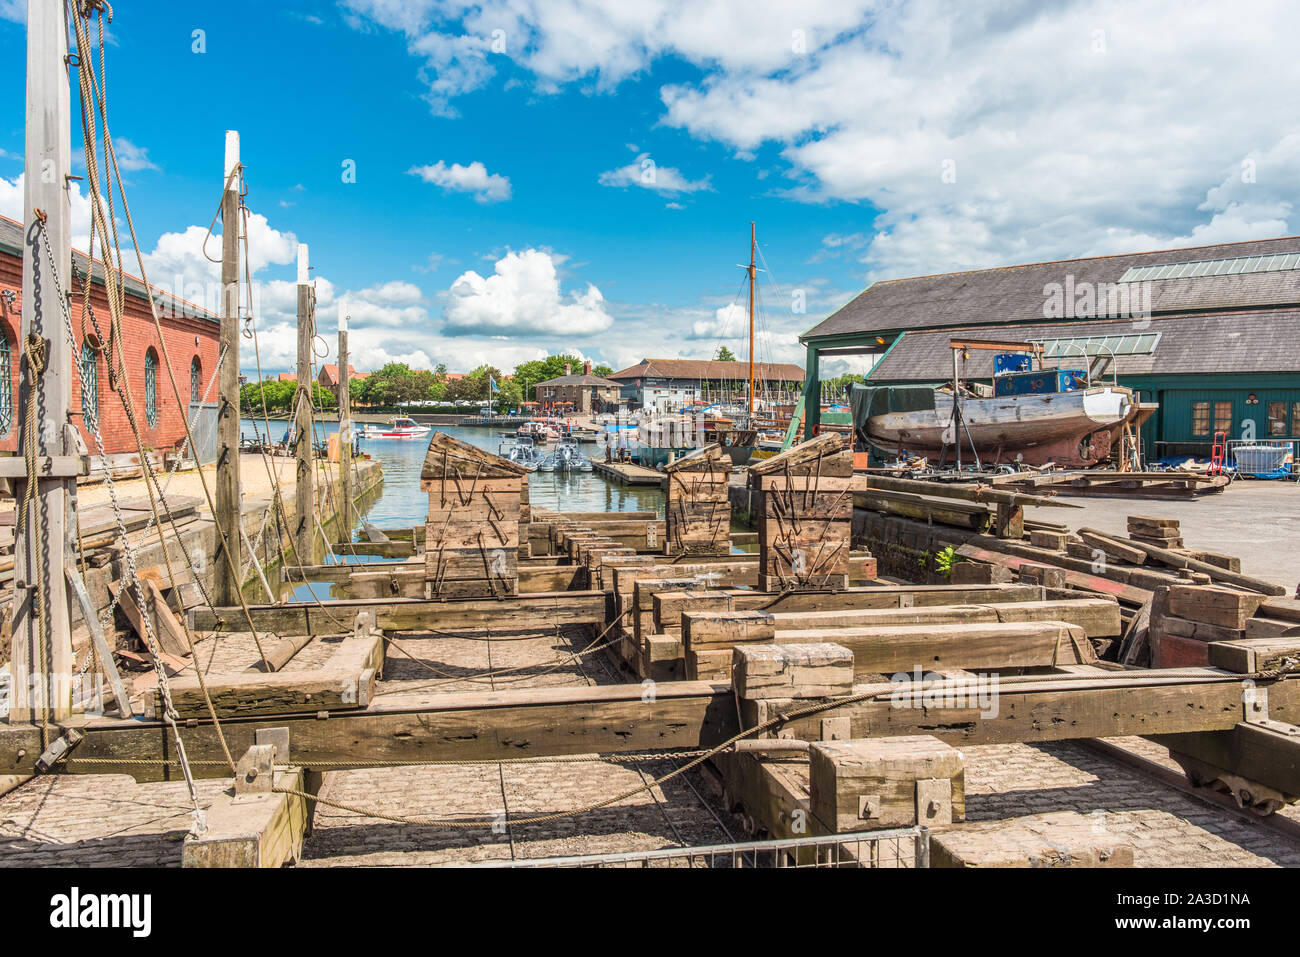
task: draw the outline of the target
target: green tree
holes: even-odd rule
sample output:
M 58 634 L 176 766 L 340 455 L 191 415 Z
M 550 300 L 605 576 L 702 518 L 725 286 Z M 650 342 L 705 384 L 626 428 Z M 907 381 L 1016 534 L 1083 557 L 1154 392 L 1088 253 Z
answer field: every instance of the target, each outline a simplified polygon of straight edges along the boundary
M 732 362 L 737 361 L 736 357 L 726 345 L 720 345 L 716 351 L 714 359 L 717 361 L 728 361 Z
M 615 370 L 608 365 L 604 364 L 593 366 L 592 374 L 596 376 L 607 378 L 613 374 Z

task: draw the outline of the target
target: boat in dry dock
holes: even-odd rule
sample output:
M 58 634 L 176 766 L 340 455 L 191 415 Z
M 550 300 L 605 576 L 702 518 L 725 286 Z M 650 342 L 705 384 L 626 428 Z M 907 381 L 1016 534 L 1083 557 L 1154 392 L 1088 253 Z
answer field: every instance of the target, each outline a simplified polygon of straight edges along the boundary
M 1092 385 L 1086 370 L 1033 368 L 1033 353 L 1006 353 L 996 356 L 991 396 L 963 384 L 958 376 L 944 389 L 854 387 L 853 400 L 855 428 L 873 447 L 889 455 L 905 453 L 937 457 L 960 446 L 973 449 L 984 464 L 1017 462 L 1026 465 L 1091 466 L 1107 457 L 1120 430 L 1136 409 L 1132 390 L 1114 385 Z

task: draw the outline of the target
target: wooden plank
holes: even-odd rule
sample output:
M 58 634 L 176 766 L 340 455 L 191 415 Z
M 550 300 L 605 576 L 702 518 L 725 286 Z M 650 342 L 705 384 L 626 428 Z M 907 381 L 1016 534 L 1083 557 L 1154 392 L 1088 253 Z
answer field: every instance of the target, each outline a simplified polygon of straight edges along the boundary
M 144 594 L 154 635 L 161 649 L 169 654 L 181 657 L 188 656 L 191 652 L 184 629 L 173 613 L 153 580 L 141 576 L 140 584 Z M 137 593 L 134 585 L 124 587 L 119 583 L 110 583 L 109 588 L 114 595 L 120 595 L 119 605 L 142 641 L 148 646 L 146 625 L 136 600 Z M 241 613 L 237 607 L 233 612 Z
M 918 668 L 925 672 L 941 669 L 987 670 L 1054 666 L 1058 664 L 1088 664 L 1097 661 L 1092 645 L 1079 627 L 1060 622 L 930 624 L 907 628 L 896 625 L 846 628 L 779 631 L 775 640 L 783 645 L 831 642 L 852 652 L 854 672 L 861 675 L 909 673 Z
M 338 633 L 340 620 L 350 625 L 360 611 L 372 613 L 377 628 L 388 630 L 411 630 L 430 629 L 462 631 L 490 626 L 494 631 L 525 630 L 573 624 L 604 624 L 605 593 L 593 591 L 567 591 L 518 596 L 501 600 L 485 599 L 458 601 L 443 601 L 428 599 L 368 599 L 335 601 L 281 605 L 259 604 L 248 606 L 256 629 L 281 635 Z M 218 607 L 215 611 L 200 607 L 190 611 L 193 627 L 205 631 L 247 630 L 247 620 L 239 607 Z
M 1208 733 L 1157 734 L 1149 737 L 1153 742 L 1247 780 L 1260 783 L 1292 797 L 1300 796 L 1300 733 L 1295 733 L 1294 723 L 1249 723 L 1238 720 L 1230 729 Z M 1286 685 L 1295 685 L 1293 680 L 1269 687 L 1269 705 L 1270 717 L 1277 710 L 1274 703 L 1275 690 Z

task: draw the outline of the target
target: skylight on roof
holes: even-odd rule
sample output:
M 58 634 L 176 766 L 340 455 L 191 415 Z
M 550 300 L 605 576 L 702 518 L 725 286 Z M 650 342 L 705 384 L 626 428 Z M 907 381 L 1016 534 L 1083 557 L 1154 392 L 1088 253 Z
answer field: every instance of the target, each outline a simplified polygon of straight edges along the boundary
M 1183 279 L 1236 274 L 1300 270 L 1300 252 L 1281 253 L 1224 259 L 1161 264 L 1131 267 L 1120 277 L 1119 282 L 1126 283 L 1171 279 Z

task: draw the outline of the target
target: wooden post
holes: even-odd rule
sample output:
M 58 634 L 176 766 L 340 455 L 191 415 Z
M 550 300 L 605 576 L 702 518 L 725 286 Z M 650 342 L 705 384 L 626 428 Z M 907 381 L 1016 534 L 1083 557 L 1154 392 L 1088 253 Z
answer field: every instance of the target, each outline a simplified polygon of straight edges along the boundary
M 61 455 L 75 450 L 65 448 L 70 397 L 71 356 L 58 295 L 71 289 L 70 208 L 67 179 L 70 169 L 70 96 L 67 62 L 67 21 L 63 0 L 29 0 L 27 26 L 26 144 L 23 212 L 22 347 L 33 334 L 43 340 L 46 354 L 44 370 L 36 378 L 27 362 L 22 360 L 17 424 L 20 457 L 35 443 L 36 456 Z M 70 619 L 71 596 L 64 576 L 65 543 L 75 531 L 75 515 L 69 515 L 70 497 L 75 489 L 75 477 L 38 479 L 34 505 L 23 517 L 15 544 L 15 604 L 13 630 L 11 723 L 35 721 L 45 700 L 52 721 L 70 717 L 73 658 Z M 39 614 L 36 588 L 38 581 L 44 596 L 44 615 Z M 26 492 L 26 481 L 15 483 L 20 507 Z M 25 428 L 34 402 L 35 435 Z
M 215 600 L 220 605 L 233 605 L 239 602 L 242 562 L 239 451 L 240 440 L 239 381 L 239 254 L 241 173 L 235 172 L 240 165 L 238 131 L 226 131 L 222 208 L 222 312 L 220 328 L 221 351 L 224 355 L 219 376 L 217 473 L 216 478 L 216 519 L 219 529 L 215 573 Z
M 295 548 L 301 561 L 311 561 L 315 522 L 314 467 L 311 364 L 311 353 L 314 336 L 312 289 L 309 280 L 309 258 L 307 244 L 298 244 L 297 296 L 297 373 L 295 413 L 296 451 L 295 518 Z
M 344 542 L 351 541 L 353 525 L 352 426 L 350 412 L 350 392 L 347 302 L 341 298 L 338 305 L 338 360 L 339 374 L 338 378 L 339 438 L 339 467 L 341 495 L 339 529 L 339 540 Z

